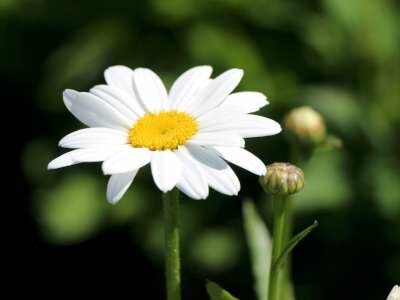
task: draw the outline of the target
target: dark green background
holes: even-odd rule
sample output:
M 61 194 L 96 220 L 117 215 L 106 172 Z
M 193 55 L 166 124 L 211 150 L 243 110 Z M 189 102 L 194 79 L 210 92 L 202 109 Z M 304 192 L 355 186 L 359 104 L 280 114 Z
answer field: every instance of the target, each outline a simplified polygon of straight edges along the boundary
M 258 90 L 267 94 L 271 104 L 260 112 L 281 122 L 285 113 L 295 106 L 310 105 L 325 117 L 330 132 L 343 139 L 344 147 L 341 151 L 320 152 L 305 166 L 306 188 L 295 201 L 297 212 L 296 230 L 301 229 L 318 219 L 321 225 L 294 253 L 294 275 L 298 300 L 331 299 L 384 299 L 392 285 L 400 282 L 400 175 L 399 164 L 400 78 L 400 6 L 393 0 L 334 0 L 312 1 L 266 0 L 168 0 L 134 1 L 0 0 L 0 77 L 2 89 L 2 102 L 16 104 L 11 113 L 4 107 L 3 113 L 14 120 L 5 128 L 13 137 L 21 173 L 16 181 L 15 196 L 8 199 L 12 204 L 11 220 L 5 228 L 12 237 L 12 256 L 6 257 L 13 267 L 15 294 L 28 289 L 31 296 L 56 299 L 98 299 L 104 297 L 115 299 L 160 299 L 164 298 L 162 256 L 162 217 L 160 196 L 152 183 L 148 170 L 141 172 L 128 194 L 114 207 L 106 203 L 105 195 L 106 181 L 98 165 L 82 165 L 51 172 L 46 171 L 47 163 L 62 152 L 56 145 L 62 136 L 83 126 L 62 105 L 62 91 L 66 88 L 85 90 L 103 81 L 102 72 L 109 65 L 122 64 L 132 67 L 144 66 L 155 70 L 169 86 L 178 75 L 189 67 L 200 64 L 212 64 L 216 74 L 233 67 L 243 68 L 246 74 L 238 90 Z M 255 200 L 266 222 L 270 225 L 269 200 L 263 194 L 255 176 L 236 169 L 243 185 L 239 198 L 231 198 L 212 193 L 207 201 L 182 200 L 184 299 L 205 299 L 204 278 L 215 280 L 241 299 L 253 299 L 251 271 L 241 220 L 241 202 L 248 196 Z M 267 163 L 289 160 L 289 145 L 283 133 L 274 137 L 249 140 L 247 146 Z

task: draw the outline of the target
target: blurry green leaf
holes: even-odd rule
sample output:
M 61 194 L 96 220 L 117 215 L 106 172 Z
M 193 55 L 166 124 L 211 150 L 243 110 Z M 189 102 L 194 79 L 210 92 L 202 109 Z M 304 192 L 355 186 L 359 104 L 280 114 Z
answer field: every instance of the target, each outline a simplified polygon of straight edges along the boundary
M 15 9 L 21 4 L 20 2 L 22 1 L 18 0 L 1 0 L 0 3 L 0 16 L 3 14 L 13 10 L 14 9 Z
M 255 90 L 266 93 L 270 97 L 275 99 L 276 103 L 282 103 L 291 99 L 297 95 L 296 76 L 291 70 L 282 66 L 276 71 L 272 71 L 266 68 L 261 54 L 255 43 L 244 33 L 242 33 L 241 28 L 229 28 L 212 24 L 202 24 L 194 27 L 188 33 L 188 45 L 189 51 L 194 60 L 202 64 L 210 64 L 214 66 L 215 70 L 236 67 L 245 69 L 246 79 L 241 82 L 241 87 L 245 90 Z M 227 45 L 235 45 L 229 48 L 227 52 Z
M 272 242 L 270 234 L 267 228 L 259 215 L 253 202 L 249 200 L 246 200 L 243 205 L 243 209 L 244 227 L 251 258 L 254 281 L 255 281 L 255 291 L 259 300 L 267 300 L 268 294 L 268 287 L 270 272 L 272 249 Z
M 320 209 L 330 209 L 344 204 L 351 196 L 350 180 L 343 157 L 344 153 L 343 151 L 317 151 L 312 157 L 308 163 L 304 166 L 303 170 L 305 174 L 305 186 L 302 192 L 293 196 L 293 205 L 296 211 L 306 211 Z
M 251 0 L 249 1 L 242 1 L 243 5 L 240 10 L 245 15 L 249 17 L 251 21 L 257 25 L 255 26 L 262 27 L 271 28 L 279 27 L 279 29 L 286 29 L 290 27 L 291 23 L 296 23 L 298 18 L 294 18 L 292 12 L 296 11 L 296 15 L 301 15 L 302 6 L 302 2 L 292 1 L 268 0 L 269 1 L 261 0 Z
M 208 281 L 206 286 L 208 294 L 211 300 L 239 300 L 239 299 L 233 296 L 227 291 L 225 290 L 217 284 L 213 282 L 209 281 Z
M 59 184 L 50 189 L 43 190 L 36 199 L 37 213 L 38 221 L 42 231 L 46 238 L 51 242 L 65 244 L 75 243 L 92 237 L 100 228 L 104 221 L 107 205 L 105 198 L 105 193 L 94 178 L 88 175 L 76 174 L 76 175 L 64 177 Z
M 199 13 L 199 6 L 202 7 L 202 2 L 198 2 L 191 0 L 171 0 L 167 1 L 163 0 L 152 0 L 152 4 L 154 8 L 157 13 L 167 18 L 168 22 L 175 21 L 182 21 L 195 15 Z
M 378 101 L 369 103 L 369 108 L 365 117 L 367 121 L 363 129 L 365 134 L 369 139 L 370 143 L 377 149 L 379 149 L 384 152 L 389 151 L 396 144 L 397 140 L 398 132 L 397 128 L 393 126 L 394 122 L 390 119 L 390 115 L 396 114 L 398 115 L 399 113 L 397 109 L 393 107 L 391 108 L 388 107 L 386 108 L 393 111 L 390 114 L 384 111 L 384 107 L 382 104 L 383 100 Z M 389 101 L 394 99 L 389 97 Z M 389 80 L 386 84 L 390 84 Z M 394 102 L 397 103 L 397 98 Z
M 339 88 L 326 86 L 317 86 L 306 89 L 303 98 L 307 104 L 311 106 L 321 113 L 327 120 L 329 125 L 339 129 L 344 134 L 348 135 L 358 133 L 364 122 L 364 113 L 361 106 L 358 104 L 358 100 L 355 95 L 345 90 Z
M 400 173 L 399 169 L 396 165 L 395 160 L 388 158 L 370 158 L 368 162 L 365 179 L 372 188 L 372 192 L 377 205 L 381 211 L 386 217 L 396 219 L 400 214 Z
M 231 230 L 223 228 L 221 229 L 209 229 L 197 235 L 191 246 L 191 256 L 195 263 L 200 267 L 215 272 L 225 270 L 231 268 L 238 260 L 240 251 L 235 233 Z
M 43 110 L 50 111 L 56 111 L 61 109 L 63 105 L 60 99 L 62 91 L 70 86 L 78 89 L 86 87 L 88 83 L 99 77 L 102 73 L 110 58 L 118 47 L 124 48 L 124 38 L 130 37 L 124 25 L 114 20 L 108 20 L 103 22 L 92 23 L 74 36 L 73 39 L 68 41 L 53 53 L 50 57 L 45 66 L 45 73 L 39 91 L 39 104 Z
M 343 31 L 327 18 L 322 16 L 320 17 L 312 17 L 307 20 L 304 39 L 323 60 L 327 66 L 327 72 L 331 72 L 333 68 L 344 66 L 340 63 L 352 58 L 348 54 L 347 48 L 348 46 L 348 42 L 347 37 Z M 321 60 L 315 59 L 315 55 L 310 55 L 310 64 L 318 64 L 319 69 L 326 67 L 321 63 Z
M 397 32 L 396 27 L 398 27 L 396 19 L 395 8 L 390 1 L 380 0 L 369 0 L 367 4 L 364 0 L 349 0 L 345 1 L 339 0 L 323 0 L 325 8 L 335 21 L 350 33 L 352 41 L 349 45 L 353 52 L 360 54 L 365 57 L 379 62 L 383 62 L 389 57 L 397 53 L 396 40 Z
M 163 0 L 152 0 L 152 5 L 160 17 L 165 18 L 165 22 L 167 26 L 174 22 L 180 22 L 192 19 L 200 16 L 203 14 L 210 14 L 210 10 L 217 15 L 220 11 L 224 11 L 231 9 L 237 8 L 241 8 L 245 6 L 242 0 L 208 0 L 204 1 L 190 0 L 171 0 L 167 1 Z
M 346 1 L 336 0 L 324 0 L 323 3 L 326 9 L 329 13 L 335 17 L 340 23 L 349 28 L 353 28 L 359 25 L 361 25 L 367 12 L 368 7 L 363 0 L 350 0 Z M 370 3 L 374 2 L 374 0 L 371 0 Z
M 395 123 L 400 124 L 399 102 L 400 88 L 399 81 L 400 83 L 400 57 L 397 57 L 391 61 L 384 68 L 380 68 L 377 72 L 374 73 L 374 95 L 370 103 L 371 119 L 377 121 L 373 122 L 369 122 L 371 125 L 369 129 L 370 131 L 376 127 L 382 127 L 378 131 L 381 135 L 385 135 L 395 140 L 387 131 L 394 131 L 395 129 L 392 124 Z M 400 38 L 399 40 L 399 48 L 400 46 Z M 375 134 L 374 131 L 371 135 Z
M 275 272 L 275 270 L 281 267 L 285 262 L 289 255 L 294 249 L 298 244 L 301 241 L 309 234 L 318 226 L 318 222 L 314 220 L 314 223 L 302 231 L 291 239 L 288 243 L 288 244 L 279 256 L 275 263 L 274 263 L 272 268 L 272 272 Z
M 205 24 L 194 27 L 188 34 L 189 49 L 193 57 L 200 62 L 206 62 L 215 66 L 230 67 L 241 67 L 246 69 L 246 72 L 253 73 L 262 73 L 262 60 L 256 48 L 247 37 L 247 36 L 240 33 L 240 30 L 230 30 L 225 27 Z M 228 45 L 234 45 L 234 47 L 230 47 L 228 52 L 226 46 Z

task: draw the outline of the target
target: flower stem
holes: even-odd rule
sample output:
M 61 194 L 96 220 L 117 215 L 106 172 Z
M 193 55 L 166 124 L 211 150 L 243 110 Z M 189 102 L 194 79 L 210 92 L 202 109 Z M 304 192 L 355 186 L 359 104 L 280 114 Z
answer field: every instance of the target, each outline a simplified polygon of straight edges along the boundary
M 278 196 L 276 195 L 273 197 L 274 213 L 273 240 L 272 258 L 270 279 L 269 288 L 269 300 L 282 300 L 282 292 L 284 277 L 284 272 L 282 272 L 282 268 L 273 268 L 277 260 L 284 249 L 285 245 L 287 242 L 287 236 L 288 226 L 289 200 L 288 196 Z
M 294 299 L 294 288 L 292 284 L 292 258 L 291 254 L 289 254 L 284 265 L 282 267 L 282 288 L 284 291 L 283 299 Z M 284 240 L 285 247 L 289 242 L 293 235 L 294 217 L 293 206 L 289 198 L 287 205 L 286 224 Z
M 180 285 L 181 285 L 180 270 L 180 253 L 179 242 L 180 238 L 179 225 L 179 193 L 177 188 L 163 195 L 164 216 L 165 236 L 165 259 L 167 300 L 180 300 L 181 296 Z

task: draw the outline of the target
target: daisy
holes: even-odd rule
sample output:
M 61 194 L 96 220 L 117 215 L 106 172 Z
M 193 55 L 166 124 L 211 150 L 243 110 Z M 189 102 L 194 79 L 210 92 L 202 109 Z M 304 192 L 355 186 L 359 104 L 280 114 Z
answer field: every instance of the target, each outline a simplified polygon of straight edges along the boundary
M 157 187 L 164 193 L 176 187 L 192 199 L 207 199 L 210 187 L 219 192 L 228 195 L 237 195 L 240 189 L 240 182 L 227 161 L 260 176 L 267 172 L 264 163 L 253 154 L 244 149 L 245 143 L 244 138 L 267 136 L 279 133 L 282 129 L 278 123 L 268 118 L 252 114 L 268 104 L 265 96 L 258 92 L 233 92 L 243 76 L 243 71 L 239 69 L 231 69 L 211 80 L 212 67 L 208 66 L 200 66 L 189 69 L 176 80 L 168 93 L 158 75 L 149 69 L 143 68 L 131 69 L 125 66 L 111 66 L 104 73 L 106 84 L 96 85 L 88 93 L 68 89 L 63 92 L 64 105 L 76 118 L 89 127 L 71 133 L 61 139 L 58 146 L 75 149 L 58 157 L 49 163 L 48 169 L 55 169 L 83 162 L 102 162 L 103 173 L 110 176 L 107 188 L 107 200 L 112 203 L 118 202 L 132 183 L 139 169 L 150 163 L 152 176 Z

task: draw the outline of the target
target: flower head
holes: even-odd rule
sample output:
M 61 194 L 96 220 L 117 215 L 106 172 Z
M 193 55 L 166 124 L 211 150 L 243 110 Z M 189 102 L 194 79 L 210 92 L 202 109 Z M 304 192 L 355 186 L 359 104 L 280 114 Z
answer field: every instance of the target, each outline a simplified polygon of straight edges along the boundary
M 260 182 L 264 189 L 272 194 L 279 195 L 290 195 L 298 192 L 303 189 L 304 185 L 304 175 L 303 171 L 299 168 L 295 166 L 288 163 L 274 163 L 267 166 L 267 171 L 266 175 L 260 178 Z
M 310 107 L 306 106 L 301 106 L 303 107 L 296 108 L 290 111 L 285 118 L 284 126 L 291 135 L 302 143 L 312 145 L 316 145 L 324 141 L 326 137 L 326 126 L 324 120 L 320 114 L 316 111 Z
M 400 300 L 400 286 L 397 285 L 393 287 L 389 295 L 388 296 L 387 300 Z
M 73 90 L 67 90 L 63 93 L 65 106 L 76 118 L 89 127 L 70 133 L 58 143 L 62 147 L 75 149 L 60 156 L 49 163 L 48 168 L 54 169 L 84 162 L 101 162 L 104 174 L 111 175 L 107 189 L 107 198 L 112 203 L 119 201 L 130 185 L 141 167 L 150 164 L 152 176 L 156 185 L 161 191 L 166 192 L 176 187 L 191 198 L 202 199 L 208 197 L 209 187 L 228 195 L 236 195 L 240 189 L 240 182 L 226 160 L 260 176 L 266 173 L 265 165 L 255 156 L 244 149 L 244 138 L 274 135 L 281 131 L 280 125 L 273 120 L 252 114 L 268 103 L 264 95 L 257 92 L 242 92 L 232 93 L 242 78 L 243 71 L 238 69 L 229 70 L 210 80 L 212 68 L 208 66 L 195 67 L 182 74 L 173 84 L 168 93 L 160 78 L 151 70 L 144 68 L 131 69 L 124 66 L 112 66 L 105 71 L 106 84 L 96 85 L 88 92 L 80 92 Z

